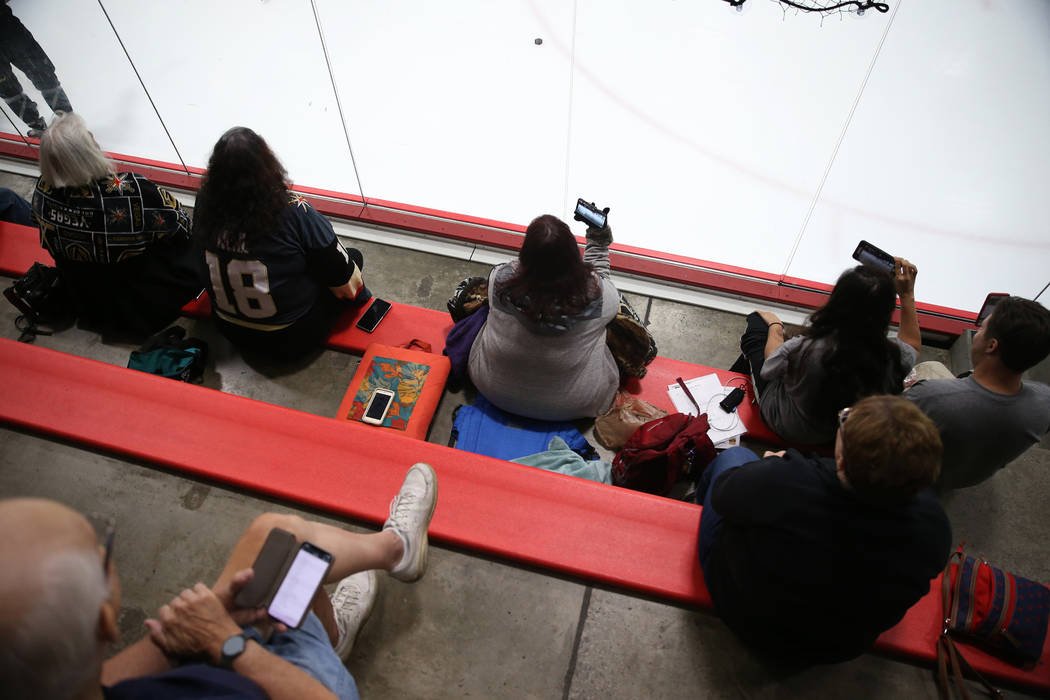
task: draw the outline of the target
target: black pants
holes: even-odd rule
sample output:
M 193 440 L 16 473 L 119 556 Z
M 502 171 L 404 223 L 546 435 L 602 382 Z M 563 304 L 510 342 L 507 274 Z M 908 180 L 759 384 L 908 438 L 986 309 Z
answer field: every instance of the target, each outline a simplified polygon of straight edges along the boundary
M 26 95 L 11 66 L 15 66 L 24 73 L 43 97 L 52 111 L 71 112 L 72 108 L 58 79 L 52 62 L 31 33 L 13 14 L 4 2 L 0 7 L 0 96 L 25 124 L 36 129 L 45 129 L 46 125 L 38 110 L 36 103 Z
M 760 396 L 769 382 L 760 377 L 765 357 L 765 348 L 768 337 L 769 327 L 757 312 L 753 312 L 747 316 L 747 327 L 741 338 L 740 345 L 742 353 L 749 363 L 755 387 Z
M 289 362 L 302 358 L 311 352 L 322 347 L 344 307 L 328 290 L 323 290 L 317 301 L 308 313 L 285 328 L 274 331 L 256 330 L 228 322 L 213 314 L 213 319 L 222 334 L 247 355 L 255 354 L 283 362 Z

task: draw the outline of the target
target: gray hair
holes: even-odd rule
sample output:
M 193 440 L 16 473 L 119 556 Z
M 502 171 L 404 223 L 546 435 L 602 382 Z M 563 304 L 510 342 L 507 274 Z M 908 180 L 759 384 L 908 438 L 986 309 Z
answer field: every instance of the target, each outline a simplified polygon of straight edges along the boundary
M 19 572 L 38 588 L 37 600 L 18 621 L 7 625 L 7 636 L 0 648 L 0 680 L 5 698 L 16 700 L 40 698 L 68 699 L 78 694 L 99 670 L 102 657 L 102 651 L 97 632 L 101 605 L 111 595 L 98 552 L 89 549 L 64 552 L 47 557 L 36 570 Z
M 82 117 L 75 113 L 58 112 L 51 124 L 44 132 L 40 140 L 40 170 L 45 181 L 55 187 L 83 186 L 116 172 L 114 166 L 106 157 L 90 132 Z

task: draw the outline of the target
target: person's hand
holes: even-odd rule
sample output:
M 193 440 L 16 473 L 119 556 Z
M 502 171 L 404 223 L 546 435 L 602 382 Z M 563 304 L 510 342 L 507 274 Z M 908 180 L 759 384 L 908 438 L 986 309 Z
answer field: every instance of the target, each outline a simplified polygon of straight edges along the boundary
M 248 568 L 237 572 L 227 581 L 218 583 L 212 590 L 235 622 L 239 625 L 250 625 L 267 619 L 267 614 L 265 608 L 238 608 L 234 602 L 237 593 L 253 579 L 254 569 Z
M 779 451 L 766 451 L 763 456 L 763 458 L 776 457 L 784 457 L 786 453 L 786 450 Z
M 168 655 L 179 658 L 195 658 L 204 657 L 214 663 L 220 661 L 222 645 L 229 637 L 241 633 L 241 628 L 230 616 L 222 600 L 203 583 L 197 583 L 193 588 L 184 590 L 169 603 L 160 608 L 155 619 L 147 619 L 145 623 L 153 642 Z
M 757 310 L 756 312 L 768 326 L 778 322 L 783 327 L 782 321 L 772 312 L 768 311 Z
M 901 298 L 914 296 L 914 289 L 915 279 L 917 275 L 917 268 L 914 264 L 907 260 L 899 257 L 894 257 L 894 272 L 895 270 L 894 280 L 897 293 Z
M 592 226 L 588 226 L 586 233 L 586 240 L 597 245 L 608 246 L 613 242 L 613 236 L 611 228 L 607 223 L 605 227 L 601 229 L 596 228 Z

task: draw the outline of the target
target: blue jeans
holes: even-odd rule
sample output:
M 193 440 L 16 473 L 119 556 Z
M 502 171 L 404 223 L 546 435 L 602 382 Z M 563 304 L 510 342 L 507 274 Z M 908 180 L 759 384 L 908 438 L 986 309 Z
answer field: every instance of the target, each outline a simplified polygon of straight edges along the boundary
M 760 460 L 755 453 L 745 447 L 733 447 L 724 451 L 711 462 L 704 471 L 698 483 L 695 494 L 696 502 L 703 507 L 700 524 L 698 551 L 701 568 L 706 570 L 707 562 L 711 548 L 722 526 L 723 518 L 715 510 L 711 504 L 711 486 L 721 474 L 731 469 Z
M 0 188 L 0 220 L 27 226 L 36 227 L 36 223 L 33 218 L 32 214 L 31 205 L 10 189 L 4 188 Z
M 253 627 L 244 628 L 249 635 L 272 653 L 298 667 L 323 684 L 341 700 L 359 700 L 359 694 L 353 678 L 333 649 L 326 631 L 315 613 L 310 610 L 300 629 L 291 629 L 284 633 L 274 632 L 269 641 L 265 643 Z

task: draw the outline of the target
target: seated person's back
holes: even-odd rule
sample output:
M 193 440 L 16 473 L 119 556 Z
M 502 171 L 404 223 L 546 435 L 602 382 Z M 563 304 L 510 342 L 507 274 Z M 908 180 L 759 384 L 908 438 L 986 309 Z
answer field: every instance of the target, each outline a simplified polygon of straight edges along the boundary
M 41 244 L 52 256 L 82 321 L 111 330 L 152 333 L 171 322 L 184 304 L 199 294 L 203 287 L 195 262 L 189 218 L 172 195 L 141 175 L 116 171 L 100 149 L 81 118 L 75 114 L 60 114 L 41 138 L 41 173 L 33 198 L 33 213 L 41 229 Z
M 1050 387 L 1044 384 L 1023 381 L 1022 374 L 1050 354 L 1050 311 L 1036 302 L 1011 296 L 1000 302 L 973 338 L 971 347 L 972 375 L 961 378 L 922 380 L 904 394 L 929 416 L 939 429 L 944 447 L 941 472 L 937 485 L 940 490 L 974 485 L 989 478 L 1050 432 Z
M 213 313 L 220 330 L 236 345 L 281 359 L 294 359 L 321 346 L 342 311 L 338 299 L 364 301 L 366 295 L 361 270 L 364 261 L 359 251 L 343 249 L 329 221 L 310 206 L 302 196 L 286 190 L 286 172 L 261 136 L 244 127 L 233 127 L 216 142 L 199 196 L 194 226 L 201 243 Z
M 940 504 L 926 487 L 934 480 L 941 455 L 936 429 L 922 414 L 899 397 L 877 396 L 860 401 L 846 419 L 836 446 L 836 460 L 804 456 L 793 450 L 714 474 L 708 502 L 723 522 L 712 537 L 701 527 L 701 558 L 706 582 L 718 613 L 745 641 L 776 654 L 807 662 L 835 662 L 858 656 L 930 589 L 930 580 L 942 570 L 951 546 L 950 526 Z
M 471 349 L 468 374 L 481 393 L 499 408 L 515 414 L 542 420 L 564 420 L 599 415 L 611 406 L 619 383 L 619 370 L 605 339 L 607 326 L 619 309 L 618 293 L 609 278 L 608 249 L 612 234 L 606 230 L 588 229 L 586 254 L 581 258 L 577 244 L 567 225 L 550 215 L 539 217 L 529 225 L 518 260 L 495 268 L 489 275 L 489 314 Z
M 905 375 L 915 363 L 921 343 L 913 292 L 915 269 L 907 260 L 900 260 L 896 279 L 884 271 L 861 266 L 848 270 L 840 276 L 825 305 L 814 313 L 802 334 L 785 342 L 782 323 L 770 312 L 757 312 L 748 317 L 748 328 L 741 341 L 741 347 L 749 361 L 759 394 L 761 414 L 767 425 L 785 440 L 806 444 L 828 444 L 835 438 L 835 412 L 867 395 L 900 393 Z M 898 293 L 901 298 L 902 316 L 900 338 L 888 339 L 887 333 Z

